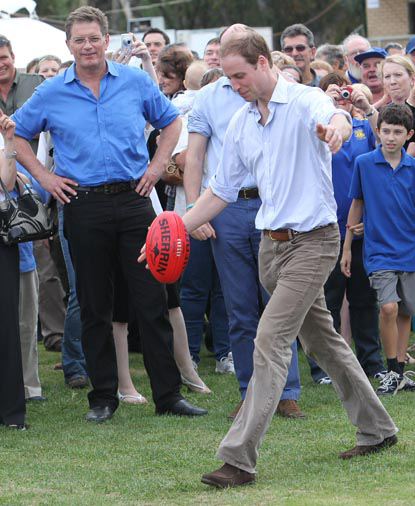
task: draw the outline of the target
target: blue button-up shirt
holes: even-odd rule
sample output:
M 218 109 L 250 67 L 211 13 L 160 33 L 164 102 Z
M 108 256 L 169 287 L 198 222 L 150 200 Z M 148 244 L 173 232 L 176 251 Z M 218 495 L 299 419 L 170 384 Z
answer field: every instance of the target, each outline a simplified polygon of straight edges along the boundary
M 50 131 L 54 144 L 55 173 L 60 176 L 71 178 L 82 186 L 99 185 L 106 182 L 125 181 L 139 178 L 145 172 L 148 162 L 148 153 L 144 136 L 144 129 L 147 122 L 160 129 L 164 128 L 178 116 L 178 111 L 165 97 L 144 71 L 107 61 L 107 71 L 101 80 L 98 100 L 77 78 L 75 65 L 70 66 L 63 74 L 44 81 L 36 90 L 32 96 L 13 116 L 16 126 L 16 134 L 28 140 L 41 131 Z
M 219 161 L 226 132 L 229 123 L 233 116 L 246 102 L 238 93 L 234 92 L 227 77 L 223 77 L 215 82 L 201 89 L 198 93 L 193 104 L 193 108 L 189 115 L 188 126 L 189 133 L 197 133 L 209 139 L 207 147 L 207 171 L 202 182 L 202 190 L 206 189 L 212 176 L 214 175 Z M 246 179 L 242 182 L 242 187 L 247 188 L 256 186 L 255 180 L 251 175 L 247 175 Z
M 350 115 L 342 110 L 336 109 L 331 98 L 319 89 L 289 82 L 279 77 L 268 106 L 269 115 L 264 127 L 260 122 L 261 116 L 255 103 L 248 103 L 234 115 L 227 131 L 221 158 L 217 171 L 210 183 L 212 192 L 228 203 L 236 201 L 242 182 L 249 172 L 256 180 L 262 202 L 256 218 L 256 229 L 271 229 L 289 228 L 302 232 L 337 221 L 336 208 L 331 177 L 331 154 L 327 144 L 319 140 L 316 131 L 317 124 L 327 125 L 334 114 L 343 114 L 351 121 Z

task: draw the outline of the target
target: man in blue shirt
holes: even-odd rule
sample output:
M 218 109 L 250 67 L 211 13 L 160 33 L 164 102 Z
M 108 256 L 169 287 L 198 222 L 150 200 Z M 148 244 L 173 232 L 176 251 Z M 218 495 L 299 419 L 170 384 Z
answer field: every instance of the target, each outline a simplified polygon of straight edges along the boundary
M 93 388 L 89 395 L 90 410 L 85 418 L 89 421 L 102 422 L 111 418 L 118 405 L 117 390 L 117 370 L 111 322 L 112 318 L 114 264 L 120 260 L 128 284 L 130 300 L 138 316 L 145 365 L 149 375 L 157 414 L 169 413 L 194 416 L 208 413 L 186 402 L 180 395 L 180 375 L 173 358 L 172 347 L 172 331 L 168 317 L 165 290 L 136 260 L 137 249 L 145 242 L 148 227 L 155 216 L 149 195 L 167 163 L 180 131 L 178 112 L 159 91 L 148 76 L 140 70 L 105 61 L 105 53 L 109 42 L 107 18 L 100 10 L 90 7 L 81 7 L 70 14 L 66 23 L 67 44 L 76 62 L 65 73 L 44 82 L 30 99 L 16 114 L 19 160 L 51 195 L 64 205 L 64 230 L 69 243 L 76 275 L 77 293 L 81 311 L 82 343 Z M 27 141 L 41 131 L 50 131 L 54 144 L 56 171 L 51 175 L 34 157 Z M 162 131 L 156 155 L 149 165 L 143 129 L 147 121 Z
M 405 357 L 410 335 L 411 316 L 415 314 L 415 166 L 414 159 L 407 155 L 403 147 L 406 141 L 413 135 L 411 110 L 405 105 L 391 104 L 380 111 L 378 119 L 378 134 L 382 143 L 375 151 L 359 156 L 356 161 L 349 194 L 353 199 L 349 214 L 341 264 L 342 272 L 349 278 L 351 274 L 350 268 L 352 256 L 351 246 L 354 226 L 359 223 L 363 214 L 365 234 L 363 259 L 366 272 L 370 279 L 371 285 L 377 292 L 380 309 L 380 333 L 387 361 L 388 372 L 376 392 L 379 395 L 395 394 L 401 390 L 415 390 L 415 383 L 404 373 Z

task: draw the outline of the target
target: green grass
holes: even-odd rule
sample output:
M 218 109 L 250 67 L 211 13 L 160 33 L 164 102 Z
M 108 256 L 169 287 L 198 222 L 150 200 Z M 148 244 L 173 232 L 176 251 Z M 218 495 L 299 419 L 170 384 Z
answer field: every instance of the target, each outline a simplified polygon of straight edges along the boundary
M 17 506 L 36 505 L 82 506 L 155 505 L 280 505 L 288 506 L 415 505 L 415 484 L 413 466 L 415 460 L 414 393 L 401 393 L 396 397 L 384 399 L 384 403 L 400 429 L 399 444 L 389 451 L 352 461 L 338 461 L 338 453 L 355 445 L 354 432 L 331 386 L 317 386 L 312 383 L 303 354 L 299 352 L 302 389 L 300 404 L 307 414 L 306 420 L 287 420 L 275 417 L 262 445 L 257 468 L 257 484 L 249 487 L 219 491 L 199 483 L 201 475 L 222 465 L 215 457 L 216 448 L 230 425 L 225 418 L 239 400 L 236 378 L 215 375 L 213 358 L 204 353 L 200 367 L 201 375 L 214 392 L 209 398 L 186 392 L 186 399 L 209 409 L 209 416 L 193 419 L 154 416 L 154 406 L 151 402 L 146 406 L 122 404 L 111 421 L 97 426 L 83 421 L 87 408 L 86 391 L 72 391 L 63 385 L 63 373 L 52 369 L 59 356 L 45 351 L 40 345 L 40 374 L 47 403 L 28 405 L 29 432 L 16 432 L 0 427 L 0 505 Z M 133 376 L 139 391 L 151 399 L 151 394 L 140 356 L 133 354 L 131 358 Z

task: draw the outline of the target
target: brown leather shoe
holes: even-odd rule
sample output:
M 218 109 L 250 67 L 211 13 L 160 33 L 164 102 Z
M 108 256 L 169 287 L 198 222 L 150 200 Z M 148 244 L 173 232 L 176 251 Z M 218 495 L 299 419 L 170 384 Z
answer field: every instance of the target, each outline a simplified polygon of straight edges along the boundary
M 230 412 L 227 416 L 227 420 L 232 421 L 235 419 L 241 408 L 243 403 L 243 400 L 241 400 L 232 412 Z
M 398 440 L 396 435 L 386 438 L 380 443 L 376 445 L 365 446 L 363 445 L 358 445 L 351 449 L 340 454 L 337 458 L 344 459 L 349 459 L 354 457 L 363 456 L 378 452 L 384 449 L 386 449 L 396 444 Z
M 290 399 L 280 400 L 277 407 L 276 413 L 282 417 L 291 418 L 305 418 L 306 414 L 300 410 L 298 403 L 294 400 Z
M 201 482 L 219 488 L 234 487 L 243 486 L 255 483 L 255 473 L 249 473 L 229 464 L 224 464 L 221 468 L 211 473 L 204 474 L 202 477 Z

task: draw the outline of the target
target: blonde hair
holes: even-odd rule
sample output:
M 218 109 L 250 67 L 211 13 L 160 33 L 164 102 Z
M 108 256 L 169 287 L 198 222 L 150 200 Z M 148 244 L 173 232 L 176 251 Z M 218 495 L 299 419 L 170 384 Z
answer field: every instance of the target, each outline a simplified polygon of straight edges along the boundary
M 399 65 L 403 67 L 407 72 L 410 77 L 415 76 L 415 67 L 411 60 L 403 55 L 399 55 L 395 54 L 396 55 L 391 55 L 386 57 L 381 63 L 379 67 L 380 74 L 383 79 L 383 71 L 385 63 L 394 63 Z
M 315 70 L 318 69 L 326 70 L 329 73 L 333 73 L 334 71 L 333 67 L 327 62 L 323 60 L 313 60 L 315 61 L 311 62 L 310 67 Z
M 272 60 L 274 64 L 278 67 L 281 65 L 296 65 L 295 60 L 291 57 L 279 51 L 272 51 L 271 54 Z
M 369 103 L 372 104 L 373 102 L 373 95 L 371 91 L 365 84 L 359 83 L 354 83 L 356 84 L 352 84 L 352 88 L 360 91 L 365 95 Z

